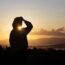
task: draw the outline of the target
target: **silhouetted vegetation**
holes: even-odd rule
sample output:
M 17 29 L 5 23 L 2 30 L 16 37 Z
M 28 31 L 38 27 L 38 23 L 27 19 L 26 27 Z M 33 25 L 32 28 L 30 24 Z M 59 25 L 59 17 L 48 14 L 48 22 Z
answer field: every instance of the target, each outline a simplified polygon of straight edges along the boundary
M 56 63 L 61 64 L 65 61 L 65 50 L 61 51 L 62 50 L 54 50 L 50 48 L 46 50 L 42 49 L 36 49 L 36 48 L 25 50 L 27 51 L 20 51 L 22 50 L 18 51 L 17 50 L 15 51 L 10 48 L 2 49 L 4 48 L 0 47 L 0 57 L 1 61 L 0 62 L 2 61 L 5 62 L 5 60 L 7 64 L 8 62 L 13 64 L 13 63 L 17 64 L 15 63 L 25 64 L 29 64 L 27 65 L 31 64 L 29 65 L 34 64 L 32 65 L 37 64 L 48 64 L 46 63 L 54 64 L 56 61 Z

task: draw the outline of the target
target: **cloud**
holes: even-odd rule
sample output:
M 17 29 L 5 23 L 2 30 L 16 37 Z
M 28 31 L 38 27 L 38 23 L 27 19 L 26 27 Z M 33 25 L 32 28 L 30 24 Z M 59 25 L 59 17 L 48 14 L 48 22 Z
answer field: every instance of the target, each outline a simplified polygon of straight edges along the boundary
M 60 31 L 65 31 L 65 27 L 60 27 L 62 28 L 58 28 L 57 31 L 62 32 Z
M 43 29 L 41 29 L 41 30 L 37 32 L 33 32 L 32 34 L 39 35 L 48 35 L 61 36 L 65 36 L 65 27 L 60 27 L 62 28 L 55 29 L 57 30 L 53 29 L 50 31 Z

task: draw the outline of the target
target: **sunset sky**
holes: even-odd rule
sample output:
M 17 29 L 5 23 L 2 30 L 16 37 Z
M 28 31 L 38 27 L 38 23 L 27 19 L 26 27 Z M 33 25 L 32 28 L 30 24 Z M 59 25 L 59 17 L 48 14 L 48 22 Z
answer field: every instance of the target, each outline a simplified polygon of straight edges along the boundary
M 65 0 L 0 0 L 0 40 L 1 40 L 9 38 L 9 35 L 12 28 L 12 25 L 11 25 L 15 17 L 19 16 L 23 16 L 24 18 L 25 19 L 31 21 L 29 22 L 33 22 L 32 23 L 34 27 L 33 26 L 33 31 L 38 31 L 42 29 L 48 30 L 61 28 L 64 27 L 65 27 Z

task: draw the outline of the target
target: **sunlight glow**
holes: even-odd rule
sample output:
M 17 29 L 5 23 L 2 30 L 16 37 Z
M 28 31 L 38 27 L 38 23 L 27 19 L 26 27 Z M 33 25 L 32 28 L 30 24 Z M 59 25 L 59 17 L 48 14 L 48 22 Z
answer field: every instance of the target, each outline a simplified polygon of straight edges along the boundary
M 21 30 L 22 28 L 22 26 L 18 26 L 18 30 Z

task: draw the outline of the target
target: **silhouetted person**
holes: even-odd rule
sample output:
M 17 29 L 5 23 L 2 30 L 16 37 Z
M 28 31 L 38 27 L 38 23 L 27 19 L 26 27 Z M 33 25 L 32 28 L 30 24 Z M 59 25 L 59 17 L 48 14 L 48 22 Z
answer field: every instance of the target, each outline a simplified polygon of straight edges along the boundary
M 24 20 L 23 17 L 16 17 L 13 22 L 12 27 L 13 25 L 13 29 L 10 34 L 10 39 L 9 39 L 11 47 L 14 51 L 14 48 L 17 52 L 19 50 L 23 50 L 23 51 L 27 49 L 28 47 L 27 35 L 31 30 L 33 26 L 32 25 L 29 21 Z M 25 23 L 27 27 L 23 28 L 20 29 L 22 30 L 18 30 L 18 26 L 22 26 L 22 22 L 24 21 L 24 23 Z

